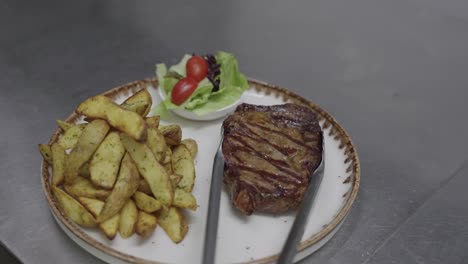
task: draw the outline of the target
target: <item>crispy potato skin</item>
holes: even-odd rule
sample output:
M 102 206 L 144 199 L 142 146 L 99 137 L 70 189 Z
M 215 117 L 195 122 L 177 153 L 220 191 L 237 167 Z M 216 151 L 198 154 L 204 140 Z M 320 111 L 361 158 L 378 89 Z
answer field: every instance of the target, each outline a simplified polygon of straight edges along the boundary
M 174 194 L 171 182 L 169 176 L 163 167 L 159 163 L 150 149 L 147 145 L 136 141 L 126 134 L 121 133 L 121 140 L 125 148 L 135 163 L 138 170 L 143 177 L 148 183 L 155 198 L 159 200 L 164 205 L 168 206 L 172 204 Z
M 182 135 L 182 131 L 180 126 L 175 124 L 170 124 L 172 125 L 164 126 L 159 126 L 159 129 L 162 133 L 164 137 L 167 144 L 173 146 L 179 145 L 181 142 Z
M 185 145 L 190 152 L 193 160 L 194 159 L 197 154 L 198 150 L 198 145 L 194 139 L 188 138 L 181 141 L 181 144 Z
M 139 211 L 138 215 L 138 219 L 137 221 L 135 230 L 137 234 L 143 237 L 147 237 L 148 236 L 155 230 L 157 226 L 157 221 L 158 223 L 156 216 L 150 214 L 143 211 Z
M 152 116 L 150 117 L 146 117 L 145 120 L 147 124 L 148 127 L 152 127 L 157 129 L 159 127 L 160 121 L 160 117 L 158 116 Z
M 43 158 L 48 164 L 52 164 L 52 156 L 51 147 L 49 145 L 45 144 L 39 144 L 38 147 L 41 154 Z
M 86 227 L 94 227 L 98 225 L 91 213 L 83 207 L 83 205 L 76 200 L 58 187 L 52 185 L 52 190 L 59 204 L 66 216 L 79 225 Z
M 119 226 L 120 216 L 121 215 L 117 214 L 115 215 L 109 219 L 99 224 L 99 227 L 105 235 L 109 240 L 113 240 L 115 237 L 117 233 Z
M 149 112 L 151 109 L 152 104 L 152 100 L 151 96 L 147 90 L 146 89 L 142 89 L 124 101 L 120 106 L 125 109 L 128 110 L 138 113 L 139 115 L 143 117 L 147 116 Z
M 94 154 L 91 160 L 90 165 L 90 177 L 93 184 L 102 188 L 108 189 L 112 189 L 116 180 L 120 165 L 122 159 L 125 153 L 125 149 L 122 144 L 120 140 L 119 133 L 115 131 L 111 131 L 102 142 Z
M 162 208 L 162 204 L 157 200 L 151 196 L 141 192 L 136 191 L 133 197 L 136 205 L 139 209 L 148 213 L 152 213 L 157 211 Z
M 88 179 L 78 176 L 74 182 L 74 183 L 65 185 L 64 188 L 69 194 L 76 198 L 79 197 L 95 198 L 100 200 L 104 200 L 105 199 L 110 195 L 110 191 L 96 188 Z
M 187 209 L 195 211 L 197 208 L 197 202 L 194 196 L 189 192 L 184 191 L 186 190 L 178 189 L 178 187 L 175 191 L 175 195 L 173 205 L 175 207 Z
M 136 167 L 134 163 L 130 157 L 127 153 L 124 157 L 121 163 L 118 178 L 114 187 L 111 193 L 107 198 L 103 209 L 98 218 L 98 222 L 102 223 L 104 221 L 117 214 L 129 199 L 136 191 L 138 189 L 140 176 Z
M 163 209 L 159 216 L 159 223 L 174 243 L 178 243 L 182 241 L 188 231 L 188 226 L 185 217 L 182 212 L 178 209 L 174 207 L 171 207 L 167 209 Z
M 195 171 L 194 162 L 190 152 L 185 145 L 178 145 L 173 149 L 172 160 L 171 159 L 172 165 L 173 173 L 180 175 L 184 178 L 179 182 L 177 186 L 182 189 L 188 192 L 191 192 L 193 188 L 195 179 Z
M 98 119 L 88 124 L 84 129 L 80 137 L 79 138 L 75 148 L 71 152 L 67 159 L 65 173 L 65 182 L 69 184 L 73 183 L 79 173 L 80 167 L 89 160 L 107 134 L 110 128 L 106 121 Z
M 64 180 L 64 173 L 65 167 L 66 157 L 65 149 L 57 143 L 55 143 L 51 146 L 52 158 L 52 173 L 53 177 L 52 180 L 53 185 L 57 186 L 63 184 Z
M 138 210 L 134 202 L 130 199 L 126 202 L 126 203 L 122 209 L 120 214 L 119 231 L 121 235 L 123 238 L 127 238 L 131 236 L 131 235 L 135 233 L 135 228 L 138 217 Z
M 136 140 L 140 141 L 146 139 L 146 124 L 143 118 L 135 112 L 123 108 L 116 104 L 110 99 L 104 96 L 100 95 L 88 99 L 78 106 L 76 112 L 91 118 L 97 118 L 105 120 L 113 127 L 121 131 L 126 133 Z

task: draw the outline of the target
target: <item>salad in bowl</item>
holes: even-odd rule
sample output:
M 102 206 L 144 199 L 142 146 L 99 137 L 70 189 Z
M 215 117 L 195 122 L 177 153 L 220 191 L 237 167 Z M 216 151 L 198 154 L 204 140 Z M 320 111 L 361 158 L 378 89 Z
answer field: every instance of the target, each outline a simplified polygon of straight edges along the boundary
M 232 54 L 220 51 L 214 55 L 210 54 L 202 56 L 198 55 L 184 55 L 179 63 L 168 68 L 163 64 L 156 64 L 156 73 L 159 84 L 159 92 L 162 102 L 153 109 L 153 114 L 163 115 L 165 111 L 170 110 L 176 114 L 189 119 L 198 120 L 211 120 L 223 117 L 232 112 L 241 101 L 242 94 L 248 89 L 248 82 L 246 78 L 238 69 L 237 61 Z

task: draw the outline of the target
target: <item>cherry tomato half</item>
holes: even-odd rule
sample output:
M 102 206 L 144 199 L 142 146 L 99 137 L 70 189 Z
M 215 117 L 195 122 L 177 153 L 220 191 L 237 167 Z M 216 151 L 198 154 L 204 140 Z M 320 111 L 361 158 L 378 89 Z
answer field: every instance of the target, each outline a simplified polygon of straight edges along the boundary
M 174 87 L 171 93 L 171 100 L 174 104 L 178 105 L 182 104 L 185 100 L 187 100 L 197 87 L 198 85 L 198 81 L 193 78 L 189 77 L 185 77 L 178 81 Z
M 199 81 L 203 80 L 206 76 L 208 72 L 208 64 L 206 60 L 200 56 L 196 55 L 197 56 L 193 56 L 187 61 L 186 68 L 186 72 L 188 77 L 191 77 L 198 81 Z

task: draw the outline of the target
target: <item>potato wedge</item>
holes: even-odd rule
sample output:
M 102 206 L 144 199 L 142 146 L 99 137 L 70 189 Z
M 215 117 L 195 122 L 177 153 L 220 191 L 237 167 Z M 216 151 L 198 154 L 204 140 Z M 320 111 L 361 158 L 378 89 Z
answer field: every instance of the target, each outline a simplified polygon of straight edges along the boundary
M 101 212 L 104 205 L 104 202 L 96 199 L 84 197 L 78 197 L 78 201 L 92 214 L 95 219 L 97 218 L 97 217 L 100 213 Z
M 158 222 L 168 235 L 174 243 L 178 243 L 182 241 L 188 231 L 188 226 L 185 217 L 181 211 L 174 207 L 170 207 L 166 209 L 162 209 L 158 219 Z
M 171 162 L 167 163 L 162 164 L 162 165 L 166 171 L 167 173 L 167 174 L 171 175 L 174 174 L 173 171 Z
M 136 225 L 136 233 L 141 236 L 143 237 L 147 237 L 149 235 L 156 229 L 157 225 L 157 219 L 154 215 L 147 213 L 143 211 L 139 211 L 138 215 L 138 219 Z
M 89 161 L 85 163 L 80 167 L 78 174 L 80 174 L 78 175 L 86 178 L 90 178 L 90 163 Z
M 197 142 L 194 139 L 188 138 L 181 141 L 181 144 L 185 145 L 190 152 L 192 157 L 193 160 L 197 154 L 198 150 L 198 146 Z
M 116 104 L 110 99 L 104 96 L 100 95 L 88 99 L 79 105 L 76 111 L 78 113 L 89 117 L 107 120 L 110 125 L 115 128 L 128 134 L 133 138 L 137 140 L 144 140 L 146 137 L 146 124 L 143 118 L 135 112 L 124 109 Z
M 162 163 L 165 164 L 171 163 L 172 157 L 172 151 L 170 147 L 168 147 L 165 152 L 164 157 L 164 159 Z
M 79 138 L 80 137 L 85 126 L 81 125 L 73 125 L 67 129 L 63 135 L 59 138 L 58 143 L 59 144 L 65 149 L 73 149 L 76 145 Z
M 124 205 L 135 192 L 139 185 L 139 181 L 140 177 L 137 169 L 134 163 L 130 157 L 127 153 L 124 157 L 121 163 L 118 177 L 114 187 L 111 193 L 107 198 L 103 210 L 97 218 L 98 222 L 102 222 L 108 219 L 119 212 Z
M 64 173 L 66 160 L 67 156 L 66 157 L 65 149 L 57 143 L 53 143 L 55 144 L 52 144 L 51 149 L 53 159 L 52 166 L 52 181 L 53 185 L 58 185 L 56 186 L 63 184 L 64 180 Z
M 171 174 L 170 176 L 171 182 L 174 188 L 176 188 L 178 184 L 182 179 L 182 176 L 177 174 Z
M 172 168 L 174 173 L 183 176 L 182 180 L 179 182 L 178 187 L 188 192 L 192 191 L 194 185 L 195 175 L 195 169 L 193 160 L 190 152 L 185 145 L 178 145 L 173 149 L 172 160 Z
M 94 198 L 102 200 L 106 199 L 110 194 L 111 193 L 109 190 L 97 189 L 88 179 L 78 176 L 75 181 L 74 183 L 65 185 L 64 187 L 67 192 L 74 197 L 81 197 Z
M 140 173 L 148 183 L 155 198 L 156 198 L 164 205 L 169 206 L 172 202 L 174 193 L 170 179 L 164 168 L 159 163 L 150 149 L 147 145 L 136 141 L 126 134 L 121 133 L 120 135 L 123 145 L 135 163 Z
M 66 163 L 65 176 L 65 183 L 70 184 L 78 177 L 78 173 L 80 168 L 85 162 L 89 160 L 107 134 L 110 128 L 106 121 L 97 119 L 93 121 L 86 126 L 78 140 L 76 147 L 72 150 L 68 158 Z
M 160 120 L 160 116 L 152 116 L 150 117 L 146 117 L 145 120 L 147 124 L 148 127 L 152 127 L 157 129 L 159 126 Z
M 114 239 L 118 229 L 119 219 L 120 219 L 120 215 L 118 213 L 113 216 L 107 220 L 101 223 L 99 223 L 99 227 L 103 232 L 108 239 L 112 240 Z M 83 197 L 79 197 L 78 199 L 83 206 L 96 218 L 100 213 L 102 210 L 104 206 L 104 202 L 95 199 Z
M 180 208 L 189 209 L 195 211 L 197 208 L 197 202 L 193 194 L 184 190 L 177 188 L 175 191 L 174 201 L 173 202 L 173 206 Z
M 90 178 L 93 184 L 100 187 L 107 189 L 111 189 L 113 186 L 117 177 L 121 161 L 125 153 L 125 149 L 120 140 L 119 132 L 111 131 L 102 142 L 99 147 L 94 154 L 91 160 L 90 165 Z
M 137 221 L 138 215 L 138 211 L 133 200 L 129 199 L 125 204 L 120 213 L 119 231 L 121 235 L 123 238 L 127 238 L 131 236 L 135 231 L 135 226 Z
M 102 230 L 105 235 L 109 240 L 113 240 L 115 237 L 117 233 L 119 226 L 120 215 L 118 214 L 115 215 L 109 219 L 99 224 L 99 228 Z
M 179 145 L 181 142 L 182 135 L 182 131 L 180 126 L 176 124 L 170 124 L 172 125 L 164 126 L 159 126 L 159 129 L 162 133 L 165 139 L 167 144 L 173 146 Z
M 97 225 L 97 223 L 91 213 L 86 210 L 80 203 L 65 192 L 57 187 L 52 185 L 52 190 L 60 206 L 63 210 L 66 216 L 79 225 L 87 227 L 93 227 Z
M 160 202 L 154 198 L 142 192 L 138 191 L 134 193 L 133 198 L 137 207 L 137 208 L 148 213 L 152 213 L 158 211 L 162 206 Z
M 124 101 L 121 105 L 122 108 L 138 113 L 140 116 L 145 117 L 149 112 L 151 108 L 152 103 L 152 99 L 151 96 L 147 90 L 148 89 L 142 89 Z
M 152 195 L 152 192 L 150 187 L 148 183 L 144 178 L 140 178 L 139 183 L 138 191 L 142 192 L 149 195 Z
M 57 125 L 64 131 L 68 131 L 67 130 L 74 126 L 74 124 L 66 122 L 67 121 L 63 121 L 58 119 L 56 121 Z
M 39 144 L 38 147 L 41 154 L 43 158 L 48 164 L 52 164 L 53 162 L 51 148 L 49 145 L 45 144 Z
M 163 136 L 159 130 L 155 128 L 151 127 L 149 127 L 147 131 L 147 138 L 146 143 L 150 149 L 153 153 L 157 161 L 161 163 L 164 161 L 166 152 L 168 148 L 166 144 Z

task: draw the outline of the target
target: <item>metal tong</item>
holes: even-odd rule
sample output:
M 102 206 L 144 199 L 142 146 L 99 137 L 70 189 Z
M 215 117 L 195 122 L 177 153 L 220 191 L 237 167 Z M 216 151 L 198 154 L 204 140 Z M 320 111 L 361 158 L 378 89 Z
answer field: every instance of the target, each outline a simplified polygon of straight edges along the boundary
M 224 134 L 224 130 L 221 126 L 221 138 L 214 160 L 210 190 L 209 202 L 205 235 L 205 242 L 203 252 L 203 264 L 213 264 L 215 259 L 216 245 L 216 240 L 218 227 L 220 200 L 224 168 L 224 156 L 222 152 L 222 146 Z M 310 211 L 314 204 L 315 198 L 323 178 L 325 166 L 325 152 L 324 145 L 322 142 L 322 159 L 320 165 L 313 173 L 311 177 L 311 182 L 297 214 L 294 222 L 277 263 L 292 263 L 293 259 L 296 254 L 297 246 L 303 235 Z

